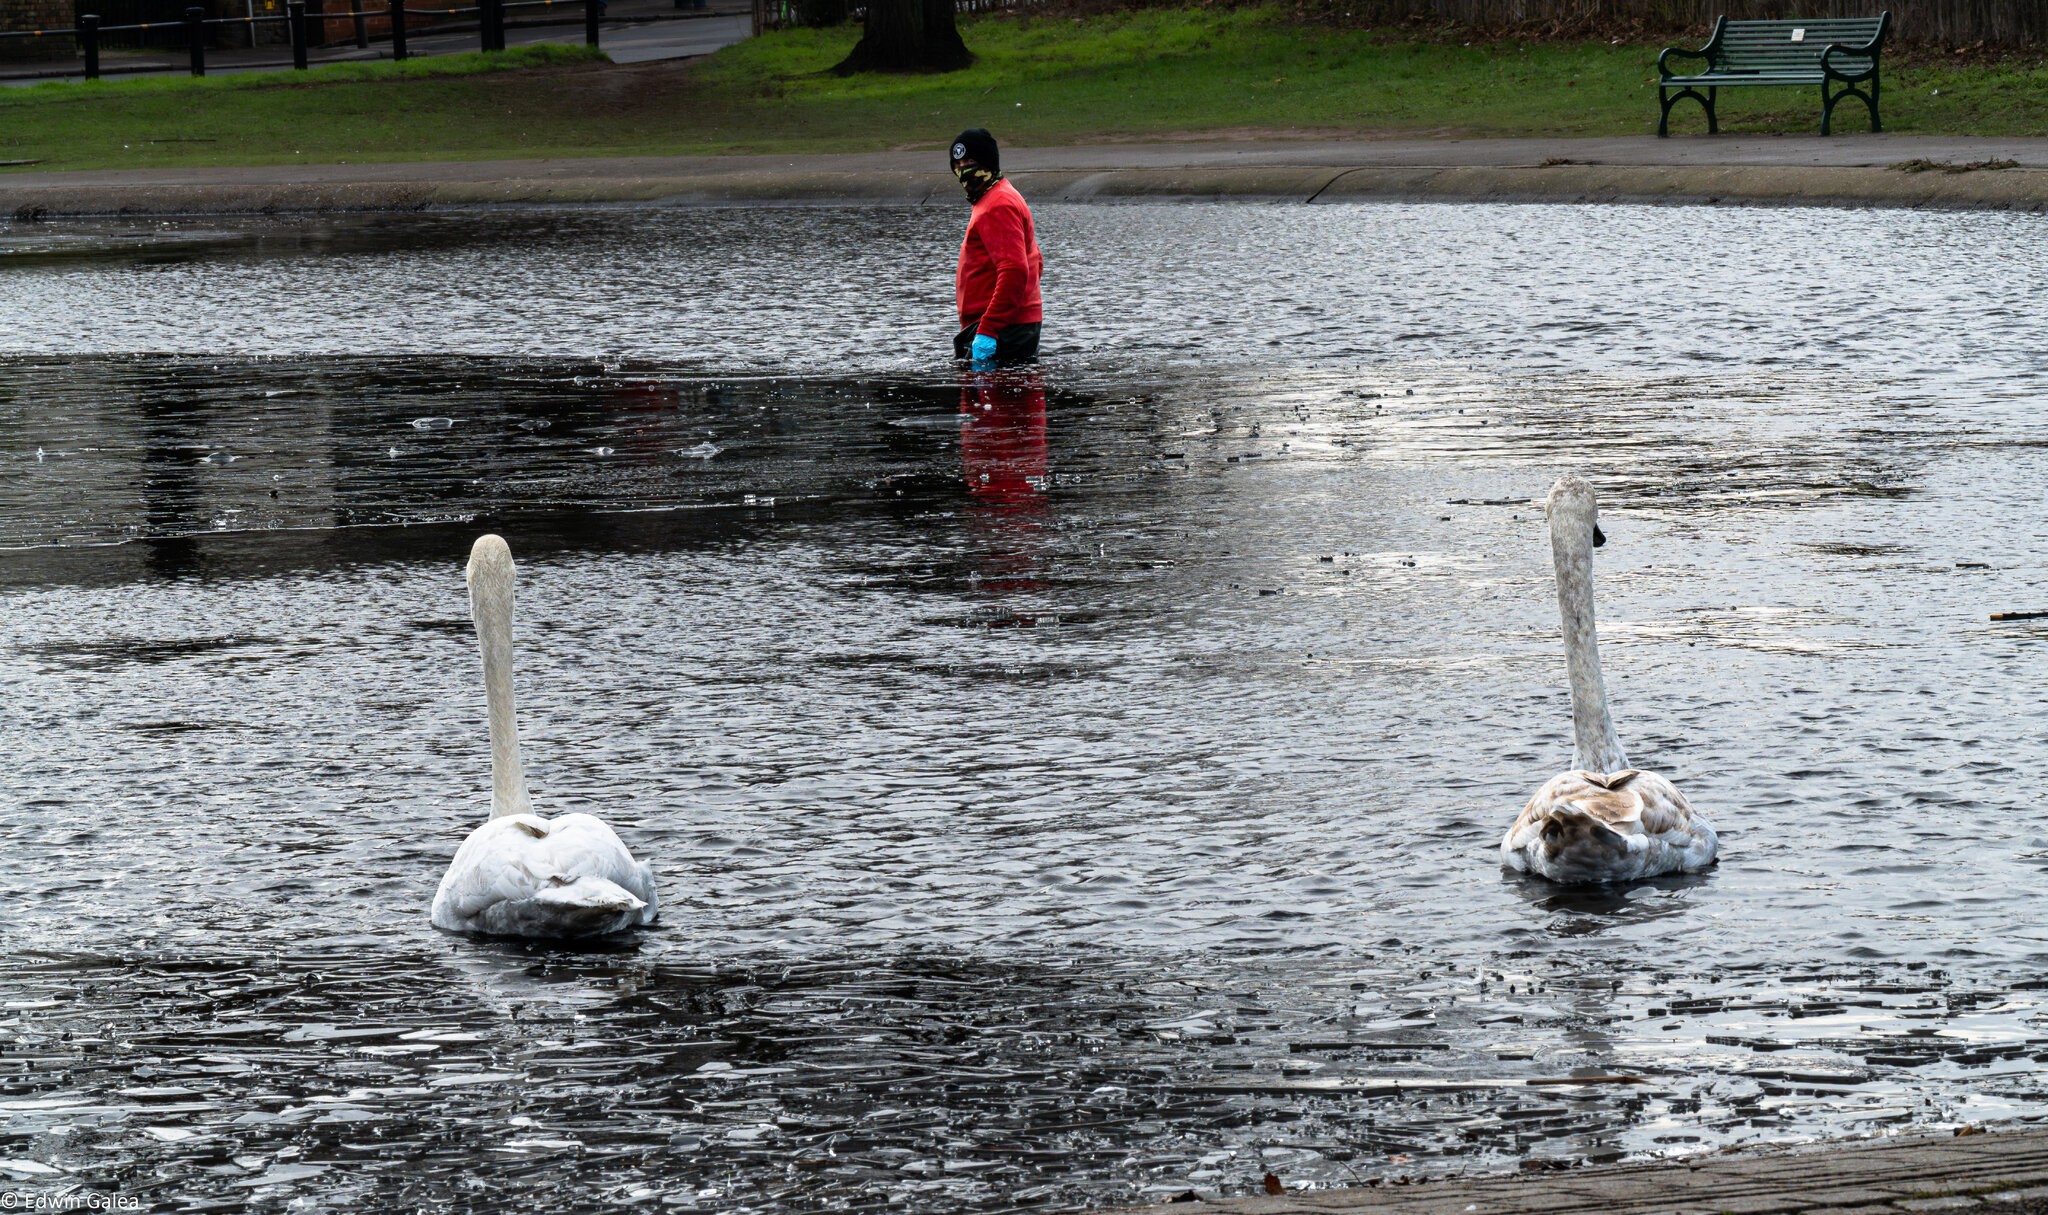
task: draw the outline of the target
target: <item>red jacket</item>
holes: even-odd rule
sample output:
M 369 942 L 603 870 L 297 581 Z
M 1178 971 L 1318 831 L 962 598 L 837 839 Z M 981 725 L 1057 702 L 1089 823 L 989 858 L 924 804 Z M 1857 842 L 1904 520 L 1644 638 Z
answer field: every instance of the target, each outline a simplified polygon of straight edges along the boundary
M 996 337 L 1007 326 L 1043 321 L 1040 281 L 1044 259 L 1036 243 L 1032 216 L 1023 198 L 1007 180 L 999 180 L 973 205 L 971 218 L 961 248 L 956 278 L 957 308 L 961 326 L 974 325 L 978 333 Z

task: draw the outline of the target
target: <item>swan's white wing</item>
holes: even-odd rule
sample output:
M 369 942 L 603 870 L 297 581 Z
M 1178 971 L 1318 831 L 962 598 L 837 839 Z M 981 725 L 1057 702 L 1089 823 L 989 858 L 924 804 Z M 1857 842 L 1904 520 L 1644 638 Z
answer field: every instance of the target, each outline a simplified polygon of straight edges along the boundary
M 552 819 L 552 831 L 548 844 L 551 857 L 560 871 L 601 877 L 630 892 L 647 906 L 640 913 L 639 923 L 652 924 L 658 915 L 658 897 L 655 891 L 651 867 L 634 859 L 625 845 L 610 827 L 595 816 L 578 813 Z
M 443 923 L 444 918 L 471 922 L 492 904 L 529 898 L 547 884 L 553 870 L 545 853 L 528 845 L 549 833 L 547 821 L 529 813 L 492 818 L 466 836 L 442 881 L 434 902 L 433 919 L 439 927 L 460 929 L 469 925 Z
M 444 877 L 433 904 L 432 922 L 443 929 L 544 937 L 589 935 L 620 930 L 653 920 L 655 911 L 651 871 L 633 858 L 609 827 L 590 815 L 570 815 L 551 822 L 529 813 L 492 818 L 469 834 Z

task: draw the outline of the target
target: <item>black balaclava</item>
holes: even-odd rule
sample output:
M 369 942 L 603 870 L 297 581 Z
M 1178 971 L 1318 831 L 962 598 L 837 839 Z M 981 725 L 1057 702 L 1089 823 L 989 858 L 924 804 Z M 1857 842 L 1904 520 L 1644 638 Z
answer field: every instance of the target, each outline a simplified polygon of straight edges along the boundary
M 951 146 L 949 163 L 953 172 L 962 185 L 970 204 L 978 202 L 994 184 L 1002 178 L 996 141 L 986 129 L 975 128 L 960 132 Z

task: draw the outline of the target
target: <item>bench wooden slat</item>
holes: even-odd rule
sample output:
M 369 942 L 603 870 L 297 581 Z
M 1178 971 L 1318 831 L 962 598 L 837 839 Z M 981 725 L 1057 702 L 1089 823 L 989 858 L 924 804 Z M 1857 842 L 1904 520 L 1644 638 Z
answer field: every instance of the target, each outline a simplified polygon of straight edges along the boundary
M 1830 44 L 1852 49 L 1866 45 L 1869 39 L 1835 39 L 1821 38 L 1802 44 L 1783 43 L 1761 44 L 1725 44 L 1717 49 L 1721 56 L 1751 56 L 1817 59 L 1822 49 Z
M 1832 44 L 1848 46 L 1861 46 L 1869 43 L 1870 35 L 1836 36 L 1815 33 L 1809 30 L 1805 41 L 1797 42 L 1781 39 L 1766 41 L 1726 41 L 1716 49 L 1723 53 L 1798 54 L 1817 55 L 1822 47 Z
M 1793 31 L 1780 31 L 1767 36 L 1725 37 L 1722 46 L 1782 46 L 1799 49 L 1830 41 L 1864 43 L 1876 34 L 1874 28 L 1861 28 L 1850 30 L 1829 30 L 1812 27 L 1804 27 Z M 1798 32 L 1802 37 L 1796 41 L 1792 35 Z
M 1724 33 L 1724 41 L 1778 41 L 1791 42 L 1793 34 L 1803 30 L 1807 42 L 1819 37 L 1868 39 L 1876 34 L 1879 24 L 1876 20 L 1850 22 L 1810 22 L 1792 23 L 1777 29 L 1765 30 L 1731 28 Z
M 1678 85 L 1682 83 L 1710 83 L 1739 85 L 1764 85 L 1776 83 L 1817 83 L 1824 77 L 1817 70 L 1813 72 L 1741 73 L 1704 73 L 1690 76 L 1666 78 L 1666 85 Z
M 1818 54 L 1796 58 L 1722 57 L 1711 70 L 1733 72 L 1764 70 L 1794 69 L 1819 71 L 1821 66 Z M 1870 57 L 1837 54 L 1831 61 L 1838 71 L 1862 70 L 1876 61 Z
M 1817 58 L 1824 46 L 1837 45 L 1853 49 L 1867 44 L 1868 38 L 1850 39 L 1838 39 L 1820 38 L 1803 44 L 1782 43 L 1762 44 L 1725 44 L 1717 49 L 1721 56 L 1733 55 L 1800 58 Z
M 1821 20 L 1774 22 L 1749 22 L 1731 23 L 1723 36 L 1730 39 L 1749 38 L 1789 38 L 1792 32 L 1802 29 L 1809 31 L 1825 31 L 1835 34 L 1851 34 L 1862 32 L 1868 35 L 1874 34 L 1880 23 L 1877 19 L 1855 19 L 1851 20 Z

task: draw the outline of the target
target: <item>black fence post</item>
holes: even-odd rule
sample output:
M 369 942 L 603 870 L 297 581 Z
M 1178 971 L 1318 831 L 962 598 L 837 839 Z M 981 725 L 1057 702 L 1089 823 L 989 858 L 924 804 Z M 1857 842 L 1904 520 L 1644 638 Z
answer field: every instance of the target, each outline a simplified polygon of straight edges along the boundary
M 185 8 L 185 21 L 189 52 L 190 74 L 196 77 L 205 76 L 205 30 L 204 26 L 205 10 L 197 6 Z
M 351 14 L 356 44 L 359 49 L 367 49 L 369 45 L 367 26 L 367 11 L 360 5 L 367 4 L 370 0 L 351 0 Z
M 503 10 L 501 0 L 480 0 L 480 46 L 483 51 L 495 51 L 504 49 Z
M 287 0 L 287 22 L 293 57 L 293 65 L 296 70 L 304 70 L 308 67 L 307 50 L 306 11 L 305 0 Z
M 84 74 L 86 79 L 91 80 L 99 78 L 99 42 L 98 33 L 101 19 L 98 15 L 84 14 L 78 18 L 77 26 L 84 62 Z
M 594 48 L 599 46 L 599 17 L 602 0 L 584 0 L 584 19 L 586 44 Z
M 407 58 L 405 0 L 391 0 L 389 7 L 393 57 L 395 61 L 401 61 Z

